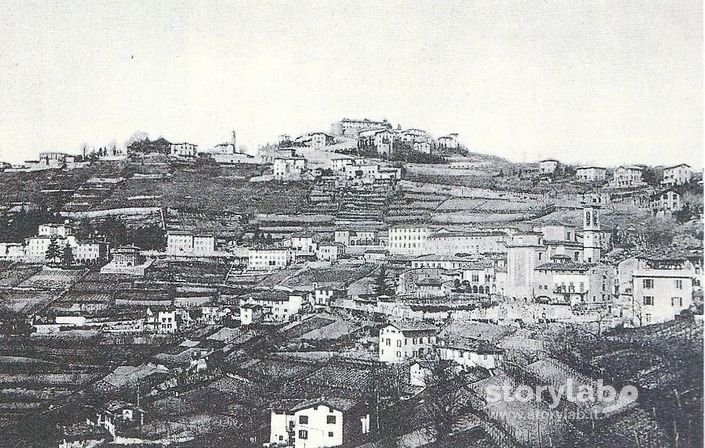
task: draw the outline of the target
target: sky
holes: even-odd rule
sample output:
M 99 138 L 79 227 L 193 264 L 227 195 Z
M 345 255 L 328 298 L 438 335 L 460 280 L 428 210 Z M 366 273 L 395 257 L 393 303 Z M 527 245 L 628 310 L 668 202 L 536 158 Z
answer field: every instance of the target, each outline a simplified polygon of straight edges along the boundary
M 0 160 L 16 162 L 36 158 L 39 151 L 78 152 L 81 144 L 103 145 L 113 140 L 123 144 L 136 130 L 205 147 L 227 140 L 233 128 L 250 151 L 284 133 L 294 135 L 328 128 L 341 117 L 387 119 L 395 125 L 427 129 L 435 137 L 455 131 L 471 150 L 527 162 L 552 157 L 563 161 L 613 166 L 623 163 L 672 164 L 684 162 L 703 167 L 703 3 L 693 0 L 674 1 L 624 0 L 588 1 L 521 0 L 513 1 L 265 1 L 46 1 L 4 0 L 0 20 Z

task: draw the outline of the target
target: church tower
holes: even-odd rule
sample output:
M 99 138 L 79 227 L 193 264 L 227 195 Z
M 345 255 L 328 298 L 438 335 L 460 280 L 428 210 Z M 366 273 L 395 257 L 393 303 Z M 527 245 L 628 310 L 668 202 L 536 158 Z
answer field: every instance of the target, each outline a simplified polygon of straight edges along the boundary
M 599 217 L 599 207 L 591 205 L 583 207 L 583 237 L 584 259 L 585 262 L 596 262 L 600 261 L 601 255 L 601 235 Z

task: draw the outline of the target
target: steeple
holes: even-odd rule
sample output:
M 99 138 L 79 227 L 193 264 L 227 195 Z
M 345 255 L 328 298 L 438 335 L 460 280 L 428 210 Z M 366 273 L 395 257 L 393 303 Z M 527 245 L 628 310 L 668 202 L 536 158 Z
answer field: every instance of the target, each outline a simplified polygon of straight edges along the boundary
M 601 257 L 601 234 L 599 218 L 599 206 L 591 205 L 586 205 L 583 209 L 583 236 L 584 258 L 585 262 L 598 262 Z

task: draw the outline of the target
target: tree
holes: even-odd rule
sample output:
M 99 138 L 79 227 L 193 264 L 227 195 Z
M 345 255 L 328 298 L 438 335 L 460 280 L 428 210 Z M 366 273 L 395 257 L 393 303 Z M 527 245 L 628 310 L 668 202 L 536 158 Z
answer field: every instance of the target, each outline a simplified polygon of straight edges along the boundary
M 151 226 L 138 228 L 138 229 L 129 230 L 127 239 L 140 248 L 147 250 L 156 250 L 161 251 L 166 248 L 166 232 L 159 225 L 153 225 Z
M 136 131 L 125 143 L 125 147 L 129 147 L 135 143 L 138 143 L 149 140 L 148 134 L 145 132 L 140 131 Z
M 50 242 L 45 254 L 45 258 L 50 262 L 55 263 L 57 259 L 61 258 L 61 250 L 58 244 L 57 239 L 53 237 Z
M 385 266 L 381 264 L 374 286 L 373 284 L 374 293 L 377 295 L 383 295 L 392 296 L 396 293 L 388 278 Z
M 118 247 L 124 245 L 127 241 L 127 230 L 126 226 L 122 221 L 110 216 L 96 225 L 96 231 L 105 237 L 112 247 Z
M 60 256 L 62 265 L 66 266 L 67 267 L 72 265 L 74 261 L 74 258 L 73 249 L 68 242 L 67 242 Z
M 459 416 L 466 411 L 462 403 L 463 394 L 468 393 L 463 378 L 449 361 L 439 361 L 432 366 L 430 374 L 426 379 L 428 398 L 426 402 L 426 411 L 431 422 L 431 426 L 437 441 L 442 441 L 447 439 L 453 431 L 453 426 Z

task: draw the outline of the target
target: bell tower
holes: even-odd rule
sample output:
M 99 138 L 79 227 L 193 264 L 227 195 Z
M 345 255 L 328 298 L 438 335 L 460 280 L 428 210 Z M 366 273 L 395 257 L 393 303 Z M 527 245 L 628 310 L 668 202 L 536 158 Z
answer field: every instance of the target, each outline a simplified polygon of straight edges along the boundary
M 583 207 L 583 234 L 584 262 L 598 262 L 601 257 L 601 235 L 599 217 L 599 206 L 589 205 Z

